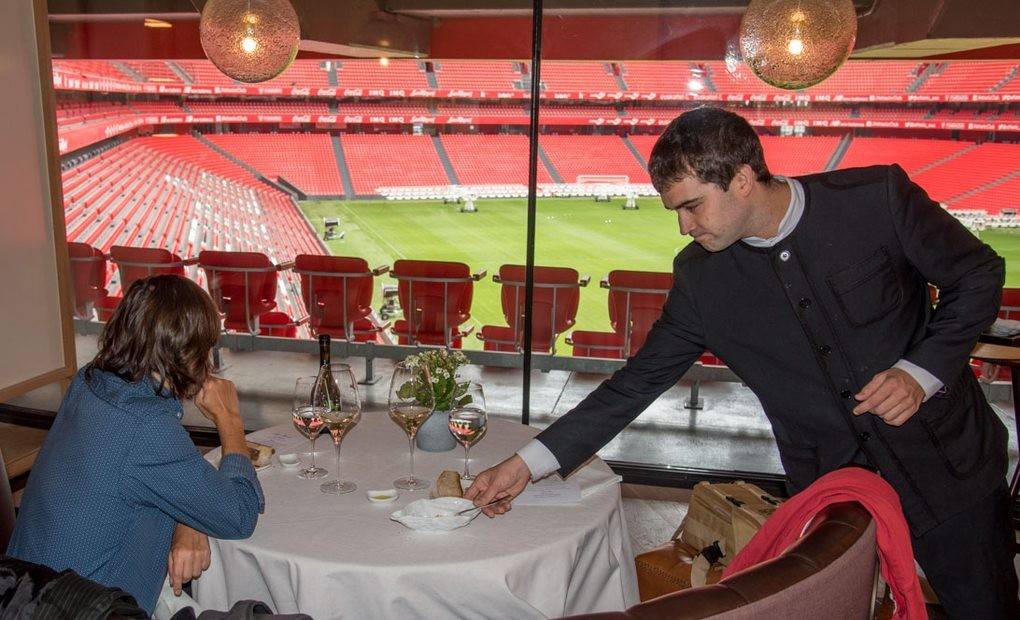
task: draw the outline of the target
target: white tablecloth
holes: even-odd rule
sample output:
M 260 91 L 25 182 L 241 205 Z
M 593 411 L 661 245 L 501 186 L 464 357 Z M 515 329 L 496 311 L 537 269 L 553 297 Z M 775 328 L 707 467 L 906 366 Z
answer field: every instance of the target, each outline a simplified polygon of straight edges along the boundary
M 408 473 L 408 438 L 383 412 L 365 413 L 362 421 L 345 439 L 342 451 L 343 478 L 357 483 L 358 491 L 338 497 L 320 493 L 319 484 L 334 477 L 333 445 L 327 435 L 320 436 L 316 448 L 317 464 L 330 470 L 330 475 L 320 480 L 299 480 L 296 470 L 275 466 L 258 472 L 266 498 L 266 508 L 251 539 L 237 541 L 212 541 L 212 566 L 192 585 L 196 600 L 209 609 L 227 609 L 238 599 L 258 599 L 269 603 L 277 613 L 304 612 L 319 620 L 332 618 L 544 618 L 593 611 L 621 610 L 638 602 L 636 574 L 616 476 L 597 458 L 572 476 L 581 483 L 583 498 L 580 504 L 549 506 L 514 506 L 510 512 L 493 520 L 481 515 L 464 528 L 441 534 L 417 533 L 388 518 L 391 512 L 429 493 L 404 491 L 392 504 L 379 505 L 368 502 L 365 490 L 391 488 L 393 480 Z M 492 418 L 487 435 L 471 451 L 473 473 L 505 459 L 536 433 L 534 428 Z M 250 439 L 272 444 L 280 452 L 298 452 L 307 461 L 308 443 L 288 423 L 253 433 Z M 416 475 L 432 482 L 443 469 L 462 470 L 462 448 L 443 453 L 416 452 Z

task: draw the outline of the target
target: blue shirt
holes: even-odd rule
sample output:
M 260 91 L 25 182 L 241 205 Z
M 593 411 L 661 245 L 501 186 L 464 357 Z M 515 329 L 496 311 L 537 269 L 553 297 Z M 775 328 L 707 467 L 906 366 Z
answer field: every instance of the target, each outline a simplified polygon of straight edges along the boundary
M 177 399 L 156 393 L 152 380 L 130 383 L 111 373 L 95 369 L 87 380 L 84 369 L 77 374 L 59 410 L 31 472 L 7 554 L 59 570 L 71 569 L 104 585 L 118 587 L 131 594 L 151 614 L 167 572 L 167 558 L 175 525 L 179 522 L 217 538 L 245 538 L 251 534 L 264 507 L 262 491 L 250 461 L 245 455 L 226 454 L 218 470 L 201 457 L 181 424 L 182 406 Z

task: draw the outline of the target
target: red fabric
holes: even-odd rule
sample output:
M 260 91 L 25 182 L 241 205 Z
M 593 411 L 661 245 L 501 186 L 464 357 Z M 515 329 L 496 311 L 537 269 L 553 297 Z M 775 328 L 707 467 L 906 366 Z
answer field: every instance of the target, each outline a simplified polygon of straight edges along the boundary
M 891 589 L 896 605 L 894 618 L 908 620 L 922 620 L 928 617 L 915 567 L 909 531 L 896 491 L 878 475 L 857 467 L 838 469 L 822 477 L 807 488 L 782 504 L 724 571 L 723 578 L 780 555 L 798 539 L 816 514 L 830 504 L 855 500 L 866 508 L 875 520 L 881 574 Z

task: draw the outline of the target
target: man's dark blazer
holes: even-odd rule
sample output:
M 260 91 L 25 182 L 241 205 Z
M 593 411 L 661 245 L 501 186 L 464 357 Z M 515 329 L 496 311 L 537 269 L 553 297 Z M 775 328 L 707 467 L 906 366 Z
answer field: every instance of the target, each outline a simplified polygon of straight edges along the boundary
M 990 493 L 1005 478 L 1007 432 L 989 406 L 967 362 L 978 336 L 996 318 L 1004 276 L 1004 261 L 929 197 L 897 166 L 877 166 L 801 177 L 806 199 L 803 216 L 792 233 L 772 248 L 756 248 L 740 241 L 715 254 L 692 242 L 674 260 L 674 282 L 662 314 L 641 350 L 575 408 L 537 436 L 557 458 L 565 476 L 604 445 L 682 376 L 706 348 L 721 359 L 757 394 L 770 421 L 792 490 L 800 490 L 822 475 L 852 461 L 870 463 L 897 489 L 913 532 L 917 536 Z M 937 376 L 946 386 L 901 427 L 890 426 L 873 414 L 853 415 L 854 396 L 877 373 L 888 369 L 903 358 Z M 928 282 L 940 291 L 937 308 L 929 302 Z

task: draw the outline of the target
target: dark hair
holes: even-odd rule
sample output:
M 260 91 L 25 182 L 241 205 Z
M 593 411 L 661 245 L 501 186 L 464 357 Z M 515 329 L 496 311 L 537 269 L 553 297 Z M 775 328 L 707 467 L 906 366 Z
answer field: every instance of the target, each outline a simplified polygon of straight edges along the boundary
M 210 353 L 220 334 L 220 318 L 211 298 L 197 284 L 186 278 L 174 275 L 158 275 L 137 280 L 129 289 L 99 336 L 99 351 L 89 367 L 115 373 L 127 381 L 136 382 L 154 375 L 163 379 L 158 391 L 161 395 L 166 390 L 179 399 L 194 397 L 212 371 Z
M 714 183 L 726 192 L 740 165 L 750 165 L 759 182 L 768 182 L 773 178 L 766 165 L 761 142 L 751 125 L 740 115 L 716 107 L 700 107 L 683 114 L 672 121 L 657 141 L 649 158 L 649 170 L 654 187 L 661 194 L 674 183 L 692 175 L 702 183 Z

